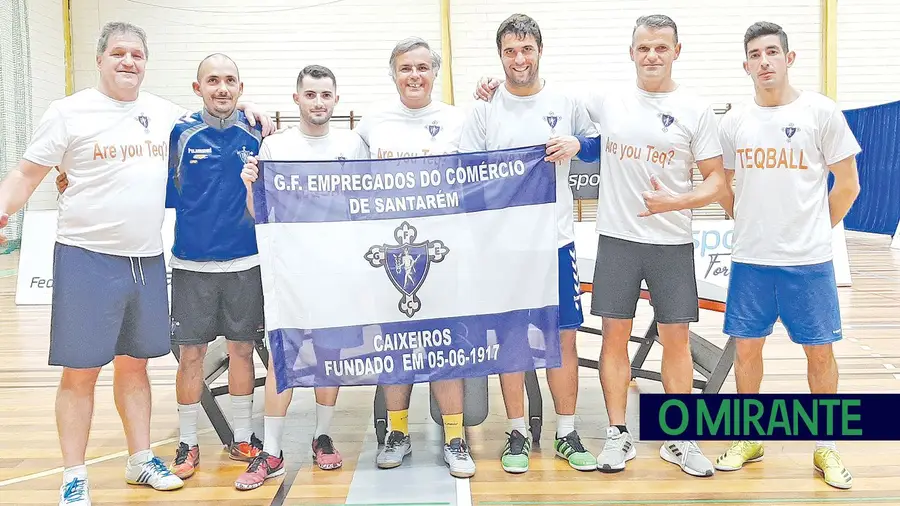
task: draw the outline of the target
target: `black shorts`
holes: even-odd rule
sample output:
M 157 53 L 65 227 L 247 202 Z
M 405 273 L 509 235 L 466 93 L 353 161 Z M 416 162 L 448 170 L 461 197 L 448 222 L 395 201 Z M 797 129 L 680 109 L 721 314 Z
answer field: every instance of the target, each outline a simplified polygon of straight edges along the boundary
M 172 269 L 171 343 L 181 345 L 196 345 L 208 343 L 221 336 L 233 341 L 253 341 L 265 338 L 264 305 L 260 266 L 245 271 L 235 272 L 197 272 L 178 269 Z
M 658 245 L 641 243 L 600 235 L 598 245 L 592 291 L 591 314 L 597 316 L 633 320 L 640 295 L 642 280 L 646 282 L 658 324 L 698 322 L 699 315 L 697 285 L 695 269 L 693 244 L 673 245 Z

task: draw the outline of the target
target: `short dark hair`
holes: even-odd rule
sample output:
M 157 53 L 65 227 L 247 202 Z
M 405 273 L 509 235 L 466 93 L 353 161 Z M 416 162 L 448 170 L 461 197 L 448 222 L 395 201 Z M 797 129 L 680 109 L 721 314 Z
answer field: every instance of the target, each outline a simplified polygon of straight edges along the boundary
M 303 68 L 298 75 L 296 83 L 296 86 L 299 91 L 303 78 L 307 76 L 317 79 L 322 78 L 328 78 L 332 80 L 334 86 L 336 87 L 336 79 L 334 73 L 328 68 L 321 65 L 310 65 Z
M 763 21 L 759 21 L 751 25 L 745 32 L 744 41 L 745 55 L 747 52 L 749 43 L 757 38 L 769 35 L 778 35 L 783 52 L 787 53 L 789 51 L 788 38 L 782 27 L 775 23 Z
M 655 14 L 638 17 L 635 23 L 632 35 L 633 39 L 638 28 L 642 26 L 653 29 L 673 28 L 674 33 L 674 40 L 675 44 L 678 44 L 678 32 L 677 25 L 671 17 L 661 14 Z
M 542 49 L 542 35 L 538 23 L 532 18 L 524 14 L 513 14 L 501 23 L 497 31 L 496 38 L 496 43 L 498 51 L 502 51 L 502 40 L 505 35 L 510 34 L 515 35 L 518 39 L 523 39 L 529 35 L 534 37 L 539 49 Z

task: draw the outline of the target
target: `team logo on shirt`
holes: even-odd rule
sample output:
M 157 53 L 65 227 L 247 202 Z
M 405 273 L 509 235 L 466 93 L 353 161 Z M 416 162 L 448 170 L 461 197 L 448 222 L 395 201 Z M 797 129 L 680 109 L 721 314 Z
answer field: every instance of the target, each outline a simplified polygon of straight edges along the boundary
M 242 148 L 239 152 L 238 150 L 237 153 L 240 158 L 242 162 L 246 164 L 249 157 L 253 155 L 253 151 L 247 150 L 245 146 L 242 146 Z
M 415 242 L 417 230 L 405 220 L 394 232 L 397 245 L 384 244 L 372 246 L 364 256 L 370 265 L 375 268 L 384 267 L 392 284 L 402 295 L 398 303 L 398 309 L 409 318 L 413 317 L 421 308 L 421 302 L 416 293 L 422 286 L 429 271 L 431 264 L 441 262 L 450 251 L 441 240 Z
M 786 136 L 788 142 L 790 143 L 792 138 L 800 129 L 791 122 L 789 125 L 781 129 Z
M 433 140 L 436 136 L 437 136 L 441 129 L 441 127 L 439 124 L 437 120 L 435 120 L 430 124 L 426 126 L 427 129 Z
M 659 116 L 661 120 L 663 126 L 662 131 L 667 132 L 669 127 L 675 122 L 674 116 L 664 113 L 660 113 Z
M 149 126 L 149 118 L 145 115 L 142 112 L 140 115 L 135 118 L 144 128 L 145 129 L 145 133 L 149 133 L 148 124 Z
M 555 130 L 555 128 L 562 116 L 557 115 L 552 111 L 550 111 L 547 116 L 543 118 L 548 124 L 550 126 L 551 130 Z

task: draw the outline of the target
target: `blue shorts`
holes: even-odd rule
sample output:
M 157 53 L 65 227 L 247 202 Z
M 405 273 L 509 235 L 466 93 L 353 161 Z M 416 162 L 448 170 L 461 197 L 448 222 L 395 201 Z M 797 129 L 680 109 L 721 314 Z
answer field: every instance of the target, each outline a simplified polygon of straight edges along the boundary
M 137 258 L 108 255 L 58 243 L 55 245 L 53 270 L 54 284 L 52 298 L 49 361 L 50 365 L 72 368 L 94 368 L 109 364 L 118 354 L 143 359 L 165 356 L 171 351 L 166 272 L 163 256 Z
M 581 299 L 580 279 L 578 275 L 576 253 L 574 242 L 558 249 L 558 262 L 559 302 L 559 330 L 572 330 L 581 327 L 584 321 Z
M 833 265 L 831 261 L 812 265 L 780 267 L 732 262 L 723 331 L 726 335 L 742 338 L 757 338 L 771 335 L 775 321 L 780 318 L 793 342 L 803 345 L 818 345 L 831 343 L 842 339 L 841 317 Z

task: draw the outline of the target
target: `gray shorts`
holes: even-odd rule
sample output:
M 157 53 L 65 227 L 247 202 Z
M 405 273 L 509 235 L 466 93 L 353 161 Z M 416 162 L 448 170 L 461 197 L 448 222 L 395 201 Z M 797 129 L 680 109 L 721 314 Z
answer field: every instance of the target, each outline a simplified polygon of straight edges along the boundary
M 260 266 L 238 272 L 197 272 L 178 269 L 172 269 L 171 343 L 175 345 L 198 345 L 208 343 L 221 336 L 233 341 L 253 341 L 265 338 L 264 305 Z
M 645 280 L 658 323 L 675 323 L 698 322 L 699 315 L 697 285 L 694 262 L 693 244 L 675 245 L 659 245 L 640 243 L 599 235 L 598 246 L 592 290 L 591 315 L 622 319 L 633 319 L 641 290 L 641 283 Z
M 142 258 L 116 256 L 93 252 L 77 247 L 56 243 L 54 251 L 52 304 L 50 331 L 49 365 L 77 368 L 95 368 L 108 364 L 119 354 L 141 359 L 148 359 L 166 355 L 170 352 L 168 306 L 165 265 L 163 255 Z

